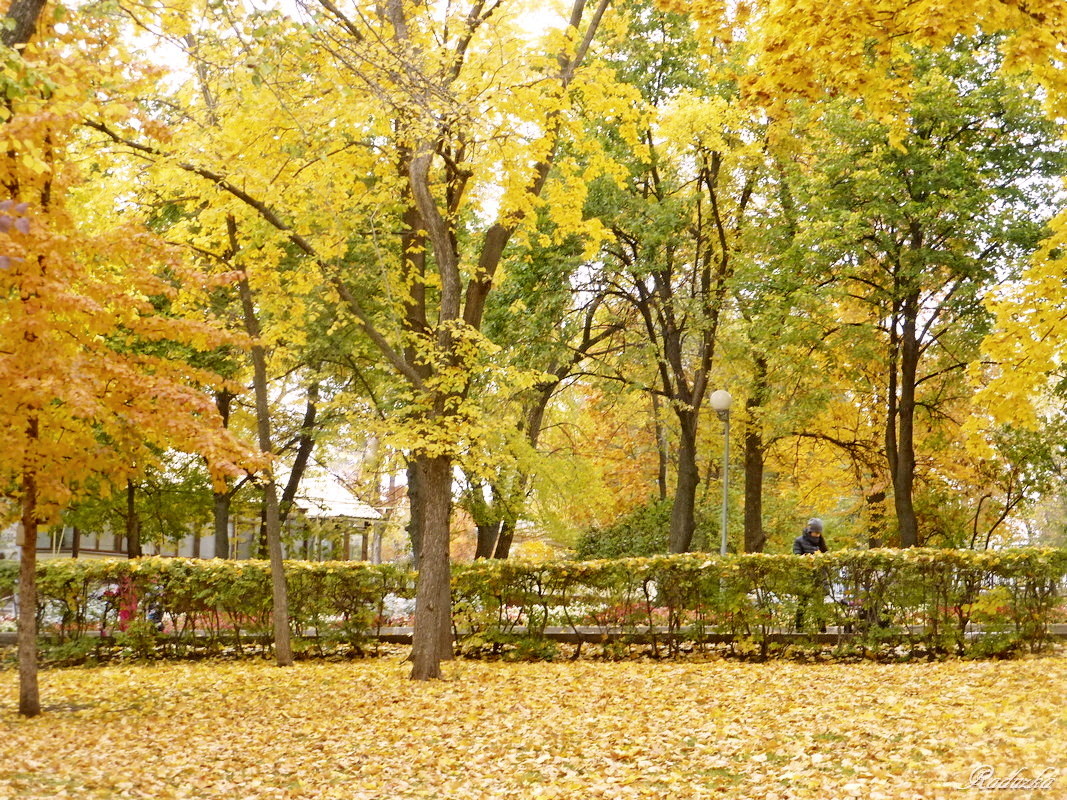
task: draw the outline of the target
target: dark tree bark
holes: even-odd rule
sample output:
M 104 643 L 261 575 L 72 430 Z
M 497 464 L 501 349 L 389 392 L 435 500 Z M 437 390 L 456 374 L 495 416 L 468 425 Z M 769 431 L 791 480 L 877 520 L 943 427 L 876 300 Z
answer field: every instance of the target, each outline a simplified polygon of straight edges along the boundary
M 870 529 L 868 537 L 868 548 L 873 549 L 883 546 L 882 535 L 885 525 L 885 511 L 884 506 L 886 499 L 886 493 L 882 490 L 866 493 L 864 499 L 868 514 Z
M 20 687 L 19 694 L 19 713 L 27 718 L 40 714 L 40 706 L 37 667 L 37 630 L 36 617 L 37 607 L 36 562 L 38 526 L 36 476 L 31 467 L 24 471 L 22 478 L 22 496 L 20 567 L 18 592 L 19 608 L 17 623 L 17 644 Z M 31 417 L 27 429 L 27 437 L 31 445 L 35 445 L 39 437 L 37 417 Z
M 226 491 L 213 491 L 213 529 L 215 546 L 214 557 L 228 558 L 230 550 L 229 532 L 230 510 L 233 490 L 227 485 Z M 222 419 L 223 427 L 228 428 L 234 394 L 226 391 L 220 391 L 215 394 L 215 403 Z
M 756 371 L 751 393 L 746 402 L 747 414 L 744 445 L 745 489 L 744 522 L 744 552 L 762 552 L 766 542 L 766 536 L 762 524 L 762 503 L 765 462 L 765 449 L 762 424 L 758 414 L 767 396 L 767 358 L 758 353 L 754 360 Z
M 657 477 L 658 496 L 660 501 L 666 500 L 668 496 L 668 474 L 670 458 L 669 444 L 667 436 L 667 431 L 660 414 L 659 395 L 654 391 L 650 391 L 654 422 L 658 462 Z
M 493 554 L 493 558 L 500 559 L 508 559 L 515 534 L 515 523 L 505 519 L 501 524 L 499 533 L 497 538 L 496 547 Z
M 132 480 L 127 481 L 126 501 L 125 532 L 127 557 L 131 559 L 140 558 L 142 554 L 141 535 L 141 528 L 139 516 L 136 505 L 136 486 Z
M 410 513 L 408 527 L 408 533 L 412 548 L 413 564 L 414 569 L 418 570 L 421 558 L 424 526 L 424 502 L 423 481 L 417 463 L 414 459 L 409 461 L 407 466 L 408 496 Z
M 893 496 L 900 546 L 906 548 L 918 545 L 918 526 L 913 501 L 915 471 L 914 422 L 917 372 L 920 354 L 917 332 L 917 320 L 919 308 L 918 293 L 911 293 L 896 305 L 895 324 L 890 332 L 891 348 L 886 436 L 886 455 L 893 486 Z
M 681 424 L 677 457 L 677 472 L 669 538 L 669 547 L 671 553 L 681 553 L 690 551 L 695 525 L 695 499 L 700 480 L 697 462 L 697 445 L 696 440 L 698 416 L 695 411 L 679 411 L 678 416 Z
M 916 334 L 916 319 L 918 312 L 918 297 L 912 297 L 907 301 L 901 362 L 901 391 L 898 409 L 899 423 L 899 443 L 897 451 L 897 468 L 894 473 L 894 498 L 902 547 L 915 547 L 918 543 L 918 525 L 913 502 L 915 473 L 914 428 L 917 371 L 919 359 L 919 344 Z
M 213 523 L 215 547 L 214 556 L 220 558 L 229 558 L 231 544 L 229 537 L 231 496 L 229 492 L 214 493 L 213 512 Z
M 283 522 L 287 519 L 292 507 L 295 496 L 305 472 L 315 445 L 314 435 L 318 411 L 319 389 L 318 383 L 312 383 L 308 388 L 306 399 L 305 413 L 301 425 L 297 443 L 297 448 L 289 478 L 280 500 L 280 515 Z
M 451 506 L 452 462 L 447 456 L 429 457 L 424 455 L 415 459 L 421 485 L 425 531 L 438 534 L 423 536 L 419 565 L 411 660 L 413 664 L 411 679 L 428 680 L 441 677 L 440 662 L 452 657 L 449 539 L 448 535 Z M 446 536 L 438 535 L 445 530 Z
M 502 528 L 502 523 L 498 519 L 476 523 L 476 544 L 475 559 L 486 559 L 494 557 L 497 550 L 498 541 Z
M 6 17 L 14 22 L 13 26 L 0 33 L 0 40 L 6 47 L 15 47 L 28 43 L 36 32 L 38 20 L 47 0 L 13 0 Z

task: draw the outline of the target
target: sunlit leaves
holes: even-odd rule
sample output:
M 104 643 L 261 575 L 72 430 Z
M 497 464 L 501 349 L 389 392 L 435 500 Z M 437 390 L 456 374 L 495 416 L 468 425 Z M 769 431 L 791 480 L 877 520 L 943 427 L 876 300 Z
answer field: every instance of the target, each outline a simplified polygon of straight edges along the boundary
M 9 268 L 0 271 L 0 377 L 6 387 L 0 407 L 0 427 L 8 444 L 0 461 L 0 479 L 7 491 L 20 473 L 36 474 L 40 518 L 51 519 L 91 482 L 121 481 L 153 459 L 149 444 L 160 449 L 175 447 L 203 453 L 220 472 L 237 473 L 245 448 L 214 426 L 218 414 L 202 390 L 221 379 L 185 363 L 186 348 L 208 350 L 231 340 L 205 320 L 181 319 L 165 314 L 181 283 L 198 281 L 173 250 L 113 208 L 106 218 L 80 214 L 73 191 L 82 181 L 80 141 L 75 127 L 83 112 L 120 87 L 133 92 L 139 71 L 116 65 L 106 19 L 90 15 L 78 27 L 82 35 L 40 47 L 32 44 L 1 78 L 5 86 L 19 86 L 25 76 L 41 77 L 7 106 L 13 115 L 0 131 L 5 158 L 0 161 L 0 181 L 13 196 L 3 208 L 12 224 L 0 226 L 0 248 Z M 124 115 L 113 104 L 101 103 L 101 112 L 111 119 Z

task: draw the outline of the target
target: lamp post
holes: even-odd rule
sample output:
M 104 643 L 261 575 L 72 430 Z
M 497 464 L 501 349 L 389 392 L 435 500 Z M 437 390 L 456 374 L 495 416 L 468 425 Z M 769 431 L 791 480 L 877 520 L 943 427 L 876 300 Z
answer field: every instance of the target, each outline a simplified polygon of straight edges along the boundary
M 728 391 L 720 389 L 712 393 L 709 399 L 710 405 L 724 423 L 724 439 L 722 477 L 723 493 L 722 500 L 721 541 L 720 554 L 725 556 L 727 552 L 728 495 L 729 475 L 729 441 L 731 396 Z

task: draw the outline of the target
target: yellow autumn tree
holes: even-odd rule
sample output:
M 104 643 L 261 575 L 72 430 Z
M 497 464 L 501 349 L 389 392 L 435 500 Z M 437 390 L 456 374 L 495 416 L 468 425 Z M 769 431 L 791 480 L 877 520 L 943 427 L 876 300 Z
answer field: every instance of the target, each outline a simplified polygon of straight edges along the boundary
M 494 345 L 482 334 L 486 303 L 503 269 L 505 251 L 513 237 L 523 237 L 540 211 L 553 215 L 563 236 L 589 233 L 581 214 L 583 187 L 607 166 L 594 147 L 585 149 L 576 113 L 594 104 L 600 113 L 620 113 L 625 104 L 611 94 L 612 74 L 583 67 L 609 3 L 575 2 L 545 37 L 530 34 L 526 16 L 534 7 L 520 2 L 427 4 L 391 0 L 385 3 L 303 3 L 253 8 L 231 3 L 129 6 L 141 27 L 184 49 L 190 64 L 184 85 L 128 121 L 91 117 L 91 125 L 141 164 L 157 189 L 172 199 L 195 196 L 199 213 L 187 226 L 188 244 L 218 252 L 228 217 L 233 217 L 239 260 L 250 276 L 282 275 L 278 265 L 295 257 L 301 267 L 276 280 L 278 297 L 325 291 L 336 309 L 337 324 L 357 325 L 392 375 L 390 445 L 403 449 L 410 461 L 409 488 L 416 503 L 412 528 L 420 566 L 412 676 L 426 679 L 439 675 L 439 661 L 449 655 L 448 529 L 453 467 L 471 448 L 486 420 L 478 386 L 502 388 L 508 377 L 491 378 Z M 570 143 L 564 158 L 559 142 Z
M 126 82 L 111 26 L 101 17 L 78 17 L 55 29 L 46 24 L 61 16 L 32 2 L 13 4 L 8 15 L 23 38 L 4 37 L 2 82 L 7 100 L 0 112 L 0 183 L 4 188 L 0 226 L 0 383 L 5 387 L 0 408 L 0 431 L 6 444 L 0 453 L 0 478 L 7 514 L 21 519 L 20 613 L 18 628 L 21 714 L 31 716 L 40 712 L 36 670 L 36 624 L 35 559 L 38 526 L 56 521 L 61 511 L 86 491 L 122 486 L 158 452 L 173 448 L 204 454 L 216 474 L 238 473 L 251 463 L 244 445 L 223 431 L 214 405 L 202 389 L 220 380 L 170 355 L 167 343 L 179 343 L 185 352 L 216 347 L 228 339 L 207 323 L 179 319 L 164 312 L 183 282 L 196 280 L 169 249 L 140 226 L 122 224 L 121 216 L 107 228 L 94 230 L 80 224 L 67 198 L 82 178 L 76 167 L 77 124 L 89 113 L 112 114 L 112 110 L 95 106 L 99 89 Z

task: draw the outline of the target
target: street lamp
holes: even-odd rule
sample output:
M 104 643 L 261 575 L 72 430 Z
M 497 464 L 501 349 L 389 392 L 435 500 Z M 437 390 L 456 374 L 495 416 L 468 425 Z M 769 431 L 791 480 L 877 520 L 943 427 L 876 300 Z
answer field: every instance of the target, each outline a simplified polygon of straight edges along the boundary
M 720 552 L 724 557 L 727 552 L 728 495 L 729 473 L 729 435 L 730 409 L 732 402 L 732 397 L 728 391 L 720 389 L 712 393 L 709 399 L 710 405 L 724 423 L 724 437 L 722 479 L 723 490 L 722 503 L 721 536 L 721 545 Z

